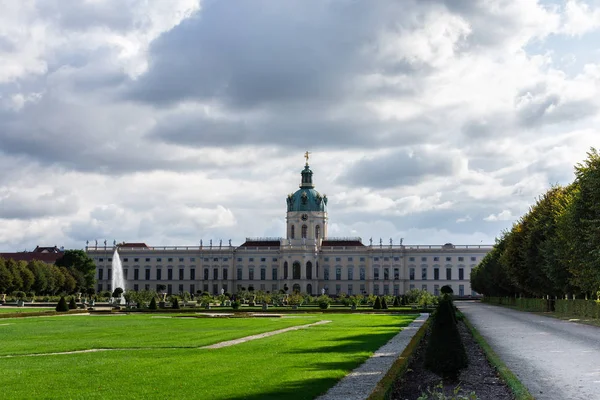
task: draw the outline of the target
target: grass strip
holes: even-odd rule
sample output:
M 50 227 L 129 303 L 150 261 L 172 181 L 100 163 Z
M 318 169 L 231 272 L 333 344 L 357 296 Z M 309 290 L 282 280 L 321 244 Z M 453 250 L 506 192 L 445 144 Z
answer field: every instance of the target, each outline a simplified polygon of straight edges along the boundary
M 470 331 L 475 340 L 485 353 L 487 359 L 498 372 L 501 378 L 508 386 L 513 393 L 516 400 L 535 400 L 534 398 L 527 389 L 499 357 L 479 332 L 470 322 L 467 317 L 463 315 L 463 321 Z
M 389 399 L 394 387 L 394 382 L 404 374 L 408 367 L 415 351 L 423 338 L 428 328 L 430 319 L 428 319 L 419 329 L 401 354 L 392 365 L 386 374 L 377 385 L 375 389 L 368 398 L 368 400 L 382 400 Z

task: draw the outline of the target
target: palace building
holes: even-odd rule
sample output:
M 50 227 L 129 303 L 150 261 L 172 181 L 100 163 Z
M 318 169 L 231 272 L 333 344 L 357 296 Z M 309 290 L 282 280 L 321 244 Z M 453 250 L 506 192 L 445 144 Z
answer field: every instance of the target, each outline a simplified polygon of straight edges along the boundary
M 124 243 L 112 246 L 87 245 L 86 251 L 96 264 L 97 291 L 112 290 L 112 256 L 117 248 L 125 279 L 125 290 L 156 290 L 159 284 L 166 286 L 168 293 L 208 291 L 218 295 L 222 291 L 236 293 L 243 288 L 274 292 L 282 289 L 290 292 L 295 290 L 315 295 L 325 292 L 330 295 L 347 294 L 402 294 L 414 288 L 423 289 L 437 295 L 442 286 L 450 285 L 457 296 L 477 295 L 470 288 L 470 272 L 493 247 L 489 245 L 408 245 L 378 242 L 366 244 L 358 237 L 333 238 L 328 236 L 327 196 L 320 194 L 315 188 L 312 171 L 309 166 L 307 152 L 299 189 L 287 196 L 286 235 L 281 238 L 248 238 L 240 246 L 212 242 L 198 246 L 149 246 L 144 243 Z

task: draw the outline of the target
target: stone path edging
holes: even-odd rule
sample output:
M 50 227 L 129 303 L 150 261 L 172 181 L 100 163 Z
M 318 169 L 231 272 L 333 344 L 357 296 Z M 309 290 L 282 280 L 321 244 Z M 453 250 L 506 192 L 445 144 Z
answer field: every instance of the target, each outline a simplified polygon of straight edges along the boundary
M 394 363 L 403 352 L 414 336 L 426 321 L 430 315 L 422 312 L 420 316 L 395 336 L 387 343 L 376 351 L 366 362 L 362 364 L 347 375 L 341 380 L 324 395 L 317 397 L 317 400 L 363 400 L 368 398 L 375 389 L 377 385 L 385 376 Z
M 273 331 L 255 335 L 245 337 L 233 340 L 227 341 L 222 342 L 211 345 L 200 347 L 200 349 L 216 349 L 235 345 L 253 340 L 259 339 L 291 331 L 307 328 L 314 326 L 330 323 L 331 321 L 327 320 L 323 320 L 315 323 L 304 325 L 291 327 Z

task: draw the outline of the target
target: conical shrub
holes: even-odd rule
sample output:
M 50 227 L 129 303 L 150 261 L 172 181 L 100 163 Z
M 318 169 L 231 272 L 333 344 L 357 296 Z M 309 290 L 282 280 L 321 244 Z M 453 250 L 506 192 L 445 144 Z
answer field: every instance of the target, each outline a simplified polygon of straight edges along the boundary
M 158 309 L 155 296 L 154 298 L 153 296 L 150 302 L 148 308 L 151 310 L 156 310 Z
M 456 379 L 461 369 L 467 367 L 468 363 L 468 359 L 466 353 L 457 325 L 453 311 L 453 306 L 452 301 L 447 298 L 442 298 L 433 317 L 430 336 L 425 356 L 425 364 L 426 368 L 443 377 L 449 379 Z
M 399 296 L 395 296 L 394 298 L 393 307 L 398 307 L 402 304 L 400 304 Z
M 69 300 L 68 308 L 71 309 L 76 309 L 77 307 L 77 305 L 74 297 L 71 297 L 70 302 Z
M 381 301 L 380 297 L 376 297 L 375 301 L 373 305 L 373 309 L 378 310 L 380 310 L 382 308 Z
M 384 295 L 381 299 L 381 309 L 388 309 L 388 307 L 387 302 L 385 297 Z
M 175 309 L 180 309 L 180 306 L 177 298 L 176 297 L 172 299 L 172 308 Z
M 61 296 L 61 297 L 56 307 L 56 311 L 59 312 L 68 312 L 69 308 L 64 296 Z

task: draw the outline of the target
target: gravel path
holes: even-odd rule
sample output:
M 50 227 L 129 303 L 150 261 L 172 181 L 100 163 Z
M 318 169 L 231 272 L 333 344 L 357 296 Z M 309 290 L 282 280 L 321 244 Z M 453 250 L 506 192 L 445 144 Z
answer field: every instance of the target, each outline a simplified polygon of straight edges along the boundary
M 314 326 L 330 323 L 331 321 L 327 320 L 323 320 L 315 323 L 304 325 L 291 327 L 259 334 L 245 337 L 233 340 L 227 341 L 222 342 L 207 346 L 201 347 L 201 349 L 216 349 L 235 345 L 253 340 L 259 339 L 291 331 L 307 328 Z
M 556 319 L 502 307 L 472 302 L 456 302 L 457 306 L 468 318 L 499 356 L 528 389 L 537 400 L 556 399 L 585 400 L 600 399 L 600 328 Z
M 341 380 L 325 394 L 317 398 L 317 400 L 362 400 L 367 399 L 374 390 L 377 384 L 386 374 L 404 350 L 418 330 L 425 322 L 428 318 L 430 314 L 421 314 L 419 318 L 415 319 L 410 325 L 406 327 L 395 336 L 387 343 L 379 349 L 364 363 L 350 373 Z

